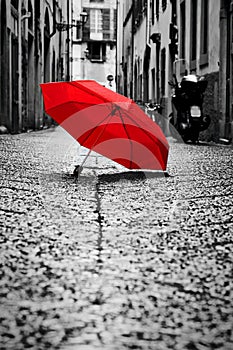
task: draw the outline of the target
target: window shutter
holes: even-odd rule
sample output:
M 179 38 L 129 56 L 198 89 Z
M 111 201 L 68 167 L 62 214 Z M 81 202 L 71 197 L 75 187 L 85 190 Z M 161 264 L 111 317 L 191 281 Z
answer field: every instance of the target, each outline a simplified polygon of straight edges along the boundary
M 117 11 L 118 10 L 114 9 L 114 29 L 113 40 L 116 40 L 117 36 Z
M 167 7 L 167 0 L 162 0 L 162 10 L 165 11 Z
M 88 9 L 83 9 L 83 12 L 84 10 L 87 14 L 87 21 L 83 27 L 83 33 L 82 37 L 83 41 L 88 41 L 90 38 L 90 9 L 86 8 Z
M 110 9 L 104 9 L 102 10 L 103 16 L 103 39 L 110 39 Z

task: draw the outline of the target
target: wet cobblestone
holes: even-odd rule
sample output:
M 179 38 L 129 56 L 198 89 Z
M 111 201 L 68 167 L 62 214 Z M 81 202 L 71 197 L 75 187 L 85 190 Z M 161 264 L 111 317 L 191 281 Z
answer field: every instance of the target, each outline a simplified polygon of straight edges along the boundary
M 203 350 L 210 349 L 231 350 L 233 346 L 233 275 L 233 194 L 232 147 L 209 145 L 185 145 L 172 142 L 168 165 L 168 177 L 158 176 L 153 173 L 131 172 L 99 156 L 93 155 L 89 157 L 79 180 L 71 175 L 75 165 L 84 159 L 85 153 L 65 132 L 58 128 L 35 133 L 0 136 L 1 165 L 0 222 L 0 350 L 9 349 L 114 350 L 128 349 L 159 350 Z

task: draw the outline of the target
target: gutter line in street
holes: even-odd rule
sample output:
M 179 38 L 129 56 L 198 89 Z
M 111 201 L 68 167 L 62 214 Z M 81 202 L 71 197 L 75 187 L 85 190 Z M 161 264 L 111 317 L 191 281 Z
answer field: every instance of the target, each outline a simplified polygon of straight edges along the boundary
M 100 183 L 97 179 L 96 186 L 95 196 L 97 203 L 96 211 L 97 215 L 97 221 L 99 225 L 99 229 L 97 241 L 98 257 L 98 262 L 100 263 L 102 262 L 101 253 L 103 249 L 102 246 L 103 234 L 103 230 L 102 232 L 103 227 L 102 223 L 103 217 L 101 214 L 101 207 L 100 188 Z M 94 172 L 96 177 L 98 179 L 98 175 Z

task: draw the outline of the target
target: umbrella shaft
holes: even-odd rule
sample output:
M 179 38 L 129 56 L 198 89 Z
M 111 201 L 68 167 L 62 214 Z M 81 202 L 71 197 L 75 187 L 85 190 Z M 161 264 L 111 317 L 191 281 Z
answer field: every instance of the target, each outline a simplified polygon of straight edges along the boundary
M 92 150 L 90 149 L 84 159 L 82 163 L 81 162 L 81 167 L 83 167 L 83 166 L 90 154 Z

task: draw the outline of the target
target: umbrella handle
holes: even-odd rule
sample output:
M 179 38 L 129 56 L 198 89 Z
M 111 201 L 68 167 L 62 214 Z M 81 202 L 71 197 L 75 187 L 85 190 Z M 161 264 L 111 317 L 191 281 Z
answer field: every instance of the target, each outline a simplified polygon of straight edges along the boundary
M 83 169 L 84 168 L 80 165 L 76 165 L 74 171 L 73 170 L 73 175 L 78 178 L 81 173 Z
M 82 163 L 80 164 L 82 165 L 76 165 L 74 171 L 73 170 L 73 175 L 78 178 L 81 173 L 83 169 L 83 166 L 85 162 L 89 156 L 92 150 L 89 150 Z

